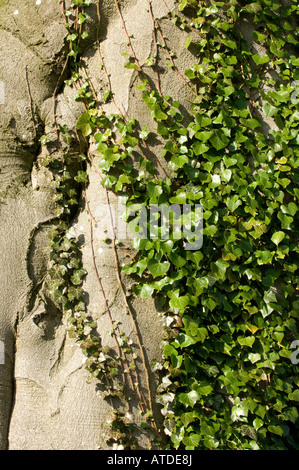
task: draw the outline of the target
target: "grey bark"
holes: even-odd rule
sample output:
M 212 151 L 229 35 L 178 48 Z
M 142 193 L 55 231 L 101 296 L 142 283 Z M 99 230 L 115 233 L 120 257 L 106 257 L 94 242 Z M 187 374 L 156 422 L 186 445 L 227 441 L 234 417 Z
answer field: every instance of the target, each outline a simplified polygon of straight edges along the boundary
M 58 308 L 41 290 L 48 266 L 47 233 L 54 217 L 52 199 L 52 174 L 40 165 L 45 151 L 39 144 L 39 137 L 50 130 L 53 119 L 53 94 L 63 66 L 61 59 L 67 36 L 58 0 L 42 0 L 39 5 L 27 0 L 0 0 L 0 83 L 4 84 L 4 96 L 0 102 L 0 238 L 1 242 L 0 261 L 0 339 L 5 345 L 5 364 L 0 365 L 0 449 L 93 449 L 105 446 L 100 437 L 101 427 L 111 406 L 97 394 L 96 383 L 89 384 L 81 351 L 67 333 L 67 323 Z M 135 72 L 124 68 L 127 39 L 112 1 L 106 0 L 101 3 L 101 49 L 110 77 L 117 105 L 150 129 L 152 125 L 150 117 L 132 85 L 137 81 Z M 116 279 L 112 249 L 103 242 L 100 229 L 104 223 L 106 198 L 93 167 L 88 169 L 90 181 L 87 196 L 91 209 L 97 219 L 99 228 L 94 235 L 96 259 L 112 315 L 122 323 L 122 328 L 135 342 L 133 329 L 127 314 Z M 110 327 L 92 266 L 89 235 L 89 217 L 83 206 L 74 219 L 73 228 L 80 240 L 84 265 L 88 272 L 84 287 L 89 314 L 97 322 L 103 343 L 113 347 L 109 333 Z M 162 327 L 157 305 L 153 300 L 135 300 L 133 305 L 148 362 L 152 359 L 160 359 L 162 350 Z M 133 34 L 133 40 L 140 62 L 144 63 L 153 50 L 151 21 L 144 0 L 121 2 L 129 33 Z M 100 97 L 107 88 L 104 72 L 99 70 L 99 59 L 93 47 L 97 28 L 96 5 L 94 1 L 88 11 L 91 17 L 89 22 L 90 38 L 84 54 L 88 67 L 87 72 Z M 57 98 L 57 114 L 59 122 L 73 128 L 83 109 L 73 98 L 73 91 L 62 85 Z M 172 48 L 177 52 L 179 68 L 182 72 L 193 59 L 190 53 L 184 49 L 186 35 L 165 23 L 165 33 Z M 162 92 L 187 103 L 191 99 L 180 80 L 169 73 L 166 66 L 162 77 Z M 153 0 L 154 13 L 163 21 L 166 11 L 162 2 Z M 154 395 L 157 378 L 151 373 L 151 383 Z M 160 146 L 156 143 L 152 150 L 158 154 Z M 130 250 L 130 240 L 123 240 Z M 169 7 L 173 8 L 173 1 L 168 1 Z M 129 261 L 125 257 L 120 263 Z

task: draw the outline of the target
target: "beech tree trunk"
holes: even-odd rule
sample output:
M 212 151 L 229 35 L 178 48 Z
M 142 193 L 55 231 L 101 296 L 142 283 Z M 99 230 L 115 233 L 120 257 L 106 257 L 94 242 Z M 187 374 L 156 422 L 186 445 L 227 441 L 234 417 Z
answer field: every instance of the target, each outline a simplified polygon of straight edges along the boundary
M 58 123 L 75 131 L 75 125 L 83 110 L 81 103 L 74 101 L 74 90 L 63 83 L 69 76 L 68 67 L 63 68 L 66 55 L 68 33 L 65 27 L 60 1 L 52 0 L 37 2 L 0 0 L 0 81 L 1 87 L 0 112 L 0 238 L 1 242 L 0 261 L 1 268 L 0 287 L 0 336 L 5 352 L 5 363 L 0 365 L 0 448 L 13 450 L 44 449 L 87 449 L 106 448 L 100 432 L 113 405 L 99 394 L 97 382 L 87 383 L 88 374 L 84 365 L 84 357 L 74 338 L 69 338 L 67 320 L 44 290 L 44 281 L 49 266 L 48 233 L 55 217 L 53 199 L 53 174 L 41 164 L 48 151 L 40 143 L 40 137 L 52 131 L 54 99 Z M 108 208 L 105 190 L 100 184 L 97 170 L 91 164 L 87 169 L 89 180 L 86 195 L 90 210 L 97 222 L 91 235 L 90 220 L 84 197 L 79 209 L 73 218 L 72 229 L 80 243 L 84 267 L 87 271 L 84 287 L 88 315 L 97 323 L 103 345 L 115 347 L 109 332 L 111 328 L 93 264 L 95 260 L 110 311 L 114 320 L 119 322 L 126 335 L 136 344 L 136 333 L 126 309 L 116 274 L 112 247 L 103 242 L 103 229 L 107 222 Z M 88 9 L 88 25 L 89 35 L 83 55 L 87 65 L 87 73 L 97 95 L 102 96 L 107 89 L 107 80 L 95 47 L 98 28 L 102 54 L 110 79 L 116 105 L 125 113 L 150 130 L 152 126 L 149 112 L 136 93 L 136 70 L 124 68 L 127 39 L 114 1 L 104 0 L 100 3 L 101 21 L 98 25 L 97 2 L 93 1 Z M 134 299 L 132 305 L 144 353 L 152 395 L 156 394 L 157 376 L 151 372 L 150 363 L 152 359 L 160 359 L 162 352 L 162 326 L 158 306 L 153 299 Z M 145 0 L 127 0 L 120 2 L 123 16 L 140 62 L 144 64 L 154 50 L 151 19 Z M 153 7 L 156 17 L 161 19 L 170 48 L 175 50 L 181 73 L 193 59 L 192 54 L 184 48 L 186 33 L 180 31 L 169 21 L 163 23 L 167 13 L 164 2 L 153 0 Z M 165 61 L 165 68 L 161 74 L 161 92 L 178 98 L 187 109 L 190 98 L 181 80 L 170 73 Z M 145 389 L 147 378 L 145 374 L 141 355 L 137 353 L 141 387 Z M 131 239 L 121 240 L 127 252 L 131 253 Z M 158 156 L 161 143 L 153 142 L 152 149 Z M 110 202 L 116 213 L 118 201 L 111 195 Z M 127 253 L 122 251 L 121 265 L 129 260 Z M 144 448 L 146 440 L 140 433 L 140 447 Z M 140 422 L 136 403 L 132 410 Z M 159 410 L 156 405 L 154 412 L 159 423 Z M 168 7 L 172 9 L 175 2 L 168 0 Z M 128 293 L 131 286 L 124 280 Z M 149 76 L 155 78 L 149 68 Z

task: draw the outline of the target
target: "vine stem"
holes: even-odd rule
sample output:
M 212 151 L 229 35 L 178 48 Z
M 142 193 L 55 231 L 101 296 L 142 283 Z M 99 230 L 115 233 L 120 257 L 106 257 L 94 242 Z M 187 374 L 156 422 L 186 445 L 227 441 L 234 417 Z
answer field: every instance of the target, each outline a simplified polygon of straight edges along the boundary
M 178 69 L 172 57 L 162 32 L 160 26 L 160 25 L 156 18 L 154 18 L 155 23 L 157 27 L 157 30 L 161 38 L 163 44 L 165 48 L 167 54 L 172 65 L 174 70 L 180 78 L 184 83 L 196 97 L 197 95 L 197 93 L 187 81 Z
M 104 73 L 106 77 L 109 93 L 110 91 L 111 102 L 115 107 L 119 114 L 123 118 L 126 123 L 130 118 L 126 112 L 122 112 L 121 110 L 115 101 L 112 90 L 111 82 L 110 77 L 106 68 L 104 60 L 101 51 L 100 47 L 99 34 L 99 29 L 97 32 L 97 49 L 98 53 Z M 167 178 L 168 175 L 164 168 L 155 156 L 155 161 L 162 171 Z M 138 139 L 138 146 L 142 153 L 146 161 L 149 161 L 143 150 L 140 145 L 139 138 Z M 100 17 L 99 0 L 97 2 L 97 14 L 100 23 Z M 115 0 L 117 4 L 119 13 L 120 13 L 123 23 L 124 22 L 117 0 Z M 145 140 L 142 140 L 143 144 L 147 150 L 149 150 L 148 146 Z M 159 79 L 157 84 L 159 86 L 158 90 L 159 94 L 161 95 L 160 85 L 159 85 Z M 153 27 L 154 25 L 154 18 L 152 13 Z M 157 175 L 154 175 L 155 179 L 159 179 Z M 129 38 L 127 31 L 125 26 L 126 33 Z M 154 35 L 154 30 L 153 33 Z M 135 51 L 134 54 L 135 56 Z
M 166 0 L 162 0 L 162 1 L 164 5 L 167 10 L 168 13 L 171 13 L 171 11 L 165 1 Z
M 105 293 L 101 279 L 99 275 L 95 258 L 93 239 L 93 229 L 92 220 L 90 222 L 90 241 L 91 253 L 92 261 L 97 281 L 99 285 L 103 300 L 106 313 L 110 322 L 112 332 L 114 330 L 114 326 L 112 316 L 110 311 Z M 122 352 L 120 348 L 119 344 L 114 334 L 113 335 L 117 350 L 119 358 L 123 357 L 122 356 Z M 124 387 L 126 383 L 125 374 L 122 362 L 121 363 L 121 373 Z M 84 197 L 86 204 L 87 209 L 89 214 L 92 219 L 92 215 L 90 211 L 89 205 L 87 200 L 86 193 L 84 193 Z M 130 409 L 130 405 L 126 394 L 124 389 L 127 408 Z
M 133 47 L 132 44 L 130 36 L 128 33 L 126 25 L 120 8 L 118 0 L 114 0 L 116 7 L 122 23 L 122 27 L 126 35 L 131 52 L 137 66 L 140 72 L 144 75 L 144 72 L 142 67 L 140 64 Z
M 146 411 L 142 404 L 146 404 L 146 400 L 138 385 L 137 390 L 134 386 L 131 370 L 127 357 L 123 350 L 119 345 L 117 339 L 114 337 L 118 352 L 119 357 L 123 357 L 128 372 L 128 376 L 132 391 L 138 396 L 137 405 L 145 420 L 147 423 Z M 108 304 L 100 277 L 96 265 L 93 244 L 93 233 L 92 222 L 97 225 L 96 221 L 91 211 L 87 200 L 86 193 L 84 193 L 84 197 L 89 215 L 93 221 L 90 221 L 90 234 L 92 253 L 92 258 L 93 264 L 104 301 L 105 309 L 109 316 L 109 319 L 113 329 L 114 329 L 112 316 Z M 121 290 L 126 299 L 124 290 L 119 273 L 119 263 L 118 261 L 115 240 L 112 238 L 114 256 L 116 267 L 116 273 L 118 282 Z M 135 380 L 139 385 L 139 381 L 136 364 L 134 358 L 132 358 L 132 362 L 135 367 Z M 105 190 L 111 218 L 111 222 L 113 225 L 109 196 L 106 187 Z M 125 379 L 123 367 L 122 368 L 123 381 L 125 385 Z M 149 405 L 151 412 L 153 415 L 152 407 L 150 401 Z M 143 361 L 144 366 L 147 374 L 146 363 Z M 127 407 L 129 410 L 129 403 L 126 397 Z M 120 337 L 118 325 L 116 329 Z M 140 344 L 138 336 L 137 341 Z M 149 395 L 149 400 L 152 398 Z M 141 349 L 141 355 L 143 352 Z
M 153 34 L 153 38 L 155 53 L 155 57 L 154 66 L 156 77 L 157 87 L 158 93 L 162 96 L 160 84 L 160 78 L 157 61 L 158 53 L 158 47 L 156 34 L 155 21 L 154 15 L 153 13 L 151 0 L 147 0 L 150 15 L 153 29 L 152 36 Z
M 122 111 L 121 110 L 115 101 L 114 97 L 113 96 L 110 78 L 106 68 L 102 54 L 100 48 L 100 47 L 99 43 L 97 48 L 103 70 L 105 74 L 107 81 L 108 89 L 110 92 L 111 101 L 112 103 L 115 107 L 119 114 L 123 119 L 126 124 L 127 124 L 130 119 L 129 115 L 128 117 L 126 110 Z M 134 134 L 138 139 L 138 146 L 145 160 L 149 162 L 151 160 L 149 160 L 141 146 L 139 137 L 134 130 Z M 165 175 L 167 178 L 168 176 L 165 170 L 157 158 L 155 156 L 155 161 L 157 165 L 158 165 Z M 142 143 L 147 150 L 149 150 L 148 146 L 145 140 L 143 139 L 142 138 Z M 157 175 L 155 173 L 154 178 L 158 180 L 159 179 Z
M 141 353 L 141 357 L 146 377 L 147 389 L 149 398 L 148 399 L 149 403 L 148 404 L 153 417 L 152 399 L 149 376 L 145 358 L 144 347 L 142 344 L 135 319 L 131 309 L 128 303 L 126 294 L 120 277 L 119 268 L 119 262 L 117 254 L 117 250 L 115 242 L 115 238 L 112 238 L 113 255 L 114 255 L 116 274 L 118 283 L 123 296 L 126 307 L 131 319 L 133 326 L 137 342 Z M 93 244 L 91 240 L 92 258 L 93 264 L 97 278 L 102 294 L 106 311 L 109 315 L 110 322 L 113 329 L 113 322 L 111 314 L 104 291 L 102 283 L 96 265 Z M 113 221 L 109 196 L 107 188 L 104 187 L 107 204 L 109 208 L 110 222 L 114 233 Z M 84 193 L 84 197 L 88 213 L 91 218 L 93 223 L 97 226 L 97 223 L 90 209 L 87 198 L 86 193 Z M 137 391 L 139 398 L 141 404 L 146 401 L 138 386 Z M 90 239 L 93 240 L 93 230 L 91 224 L 90 231 Z M 116 340 L 119 356 L 122 352 Z M 145 414 L 145 409 L 141 406 L 141 411 Z M 131 384 L 134 391 L 135 388 L 132 382 Z M 138 376 L 136 375 L 138 382 L 139 382 Z M 135 362 L 133 358 L 133 362 L 135 366 Z M 130 372 L 128 364 L 127 367 Z
M 140 352 L 146 379 L 148 398 L 148 405 L 153 417 L 153 410 L 152 403 L 153 403 L 151 391 L 149 375 L 145 357 L 144 346 L 141 341 L 140 335 L 138 329 L 133 313 L 129 304 L 127 298 L 121 279 L 119 271 L 119 264 L 115 242 L 115 239 L 112 239 L 113 252 L 115 261 L 115 265 L 117 278 L 124 300 L 125 305 L 131 319 Z M 113 230 L 113 223 L 111 211 L 110 206 L 109 194 L 108 193 L 107 188 L 105 188 L 106 199 L 109 207 L 110 219 L 112 226 Z
M 68 23 L 65 12 L 66 10 L 65 0 L 60 0 L 62 14 L 64 19 L 65 24 L 67 25 Z

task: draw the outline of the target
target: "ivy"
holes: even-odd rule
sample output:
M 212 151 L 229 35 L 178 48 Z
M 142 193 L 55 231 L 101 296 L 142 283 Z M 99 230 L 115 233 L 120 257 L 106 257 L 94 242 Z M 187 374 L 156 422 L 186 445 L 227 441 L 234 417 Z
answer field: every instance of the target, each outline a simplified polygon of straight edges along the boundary
M 117 1 L 115 3 L 128 38 L 129 60 L 125 67 L 135 69 L 141 77 L 138 88 L 155 126 L 156 134 L 163 143 L 162 157 L 168 165 L 167 175 L 158 160 L 152 162 L 145 150 L 151 132 L 120 112 L 115 102 L 107 73 L 107 89 L 99 103 L 88 80 L 80 75 L 80 44 L 88 36 L 83 27 L 89 17 L 85 10 L 90 3 L 76 0 L 66 14 L 72 76 L 68 83 L 76 88 L 76 99 L 84 103 L 84 111 L 77 123 L 77 131 L 96 145 L 100 161 L 98 170 L 103 188 L 126 196 L 128 226 L 141 237 L 133 239 L 132 245 L 138 255 L 122 269 L 123 274 L 140 280 L 133 285 L 133 293 L 141 298 L 157 296 L 164 309 L 165 332 L 163 361 L 153 367 L 163 373 L 156 400 L 162 407 L 165 434 L 169 437 L 165 449 L 298 449 L 298 367 L 292 359 L 292 342 L 298 339 L 298 265 L 298 199 L 299 195 L 298 102 L 294 97 L 294 83 L 298 82 L 297 34 L 295 25 L 298 6 L 294 0 L 286 6 L 275 0 L 217 2 L 190 0 L 178 0 L 175 12 L 168 11 L 169 20 L 189 34 L 184 47 L 194 52 L 197 61 L 182 74 L 176 66 L 175 55 L 168 47 L 163 35 L 162 27 L 149 8 L 153 20 L 156 54 L 147 60 L 146 66 L 156 68 L 160 50 L 167 56 L 170 66 L 194 96 L 188 122 L 184 120 L 180 103 L 161 93 L 158 71 L 156 87 L 149 82 L 136 56 Z M 135 357 L 128 339 L 112 319 L 111 335 L 116 339 L 117 358 L 103 346 L 93 332 L 97 325 L 86 317 L 82 293 L 82 282 L 86 273 L 81 263 L 78 249 L 64 222 L 53 228 L 51 240 L 53 266 L 50 274 L 52 293 L 70 315 L 70 333 L 76 338 L 87 357 L 86 365 L 92 376 L 107 383 L 106 396 L 126 400 L 126 385 L 118 379 L 126 357 L 131 357 L 129 370 L 136 372 Z M 87 185 L 88 181 L 85 165 L 93 163 L 91 155 L 78 154 L 77 159 L 78 171 L 73 175 L 65 163 L 56 160 L 49 163 L 57 173 L 56 185 L 59 210 L 67 215 L 78 201 L 73 185 Z M 186 251 L 186 244 L 195 236 L 181 232 L 182 214 L 172 209 L 168 223 L 160 216 L 160 226 L 142 222 L 153 206 L 189 207 L 194 219 L 189 221 L 189 229 L 195 224 L 196 205 L 201 204 L 203 211 L 203 243 L 200 249 Z M 135 448 L 129 401 L 125 412 L 114 410 L 108 425 L 107 442 L 126 448 Z M 258 46 L 258 54 L 243 37 L 241 25 L 245 14 L 254 27 L 253 38 Z M 150 426 L 155 435 L 150 398 L 147 412 L 140 399 L 144 427 Z M 116 106 L 116 114 L 106 114 L 101 105 L 110 102 Z M 135 392 L 139 390 L 138 381 L 132 381 Z M 98 49 L 102 70 L 106 66 Z M 272 122 L 265 130 L 265 118 Z M 132 165 L 132 156 L 140 164 Z M 157 176 L 157 167 L 164 175 Z

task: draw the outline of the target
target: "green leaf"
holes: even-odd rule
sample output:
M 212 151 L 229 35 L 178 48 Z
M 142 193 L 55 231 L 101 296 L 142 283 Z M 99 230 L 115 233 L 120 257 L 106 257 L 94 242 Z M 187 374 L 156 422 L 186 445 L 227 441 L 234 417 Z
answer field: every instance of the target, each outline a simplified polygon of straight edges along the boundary
M 171 204 L 185 204 L 187 196 L 185 191 L 181 190 L 180 189 L 178 193 L 177 191 L 177 195 L 170 198 L 169 200 Z
M 189 160 L 188 156 L 186 155 L 174 155 L 168 165 L 171 170 L 175 171 L 179 168 L 181 168 L 186 164 L 188 164 Z
M 272 117 L 276 115 L 278 111 L 278 108 L 274 106 L 273 106 L 269 103 L 265 103 L 263 106 L 263 110 L 267 118 L 268 117 Z
M 281 231 L 277 232 L 276 232 L 272 235 L 271 239 L 276 245 L 277 247 L 278 245 L 285 237 L 285 233 Z
M 241 406 L 233 406 L 231 412 L 231 418 L 233 422 L 240 421 L 247 422 L 248 409 L 245 408 Z
M 152 183 L 154 182 L 149 182 L 147 185 L 147 193 L 148 193 L 150 197 L 155 199 L 162 194 L 163 190 L 161 186 L 158 184 Z
M 186 348 L 191 345 L 195 344 L 197 342 L 194 338 L 183 333 L 180 333 L 176 340 L 179 344 L 180 348 Z
M 299 389 L 296 390 L 288 395 L 289 400 L 295 401 L 299 402 Z
M 186 262 L 187 262 L 185 257 L 183 257 L 174 252 L 171 252 L 169 255 L 169 259 L 170 259 L 174 266 L 181 267 L 185 266 Z
M 256 363 L 257 362 L 261 359 L 261 355 L 258 353 L 250 353 L 249 355 L 248 353 L 248 358 L 252 364 Z
M 240 122 L 245 126 L 248 127 L 253 130 L 259 127 L 261 127 L 260 121 L 256 120 L 258 119 L 250 118 L 246 119 L 242 118 L 240 118 Z
M 145 127 L 143 127 L 139 135 L 139 136 L 142 140 L 146 140 L 148 138 L 149 132 L 147 128 Z
M 92 133 L 93 129 L 93 127 L 91 121 L 91 117 L 89 113 L 88 112 L 84 112 L 79 118 L 76 125 L 76 128 L 82 132 L 83 136 L 87 137 L 88 136 Z
M 191 434 L 188 436 L 184 437 L 183 442 L 183 444 L 187 447 L 194 447 L 198 446 L 199 443 L 201 439 L 200 435 L 196 434 Z
M 271 425 L 267 427 L 270 432 L 280 436 L 283 436 L 283 428 L 282 430 L 281 426 L 278 425 L 274 426 L 276 425 Z
M 202 260 L 204 256 L 202 252 L 200 251 L 187 251 L 187 260 L 190 260 L 193 261 L 197 266 L 201 260 Z
M 188 49 L 192 41 L 192 37 L 190 34 L 187 39 L 184 46 L 187 50 Z
M 170 267 L 170 263 L 167 261 L 163 262 L 159 262 L 154 259 L 150 259 L 148 263 L 148 268 L 154 278 L 162 276 L 168 271 Z
M 281 211 L 277 214 L 278 219 L 281 221 L 281 228 L 284 229 L 290 229 L 290 226 L 293 221 L 293 217 L 287 215 Z
M 226 275 L 226 271 L 227 269 L 230 265 L 228 262 L 222 259 L 218 259 L 216 262 L 211 264 L 211 268 L 213 273 L 219 279 L 224 280 Z
M 262 56 L 258 54 L 253 54 L 252 57 L 254 61 L 257 65 L 262 65 L 268 63 L 270 60 L 271 59 L 267 56 Z
M 88 177 L 86 172 L 84 171 L 78 171 L 77 175 L 73 178 L 79 183 L 88 183 Z
M 164 347 L 163 355 L 167 358 L 173 355 L 176 356 L 178 353 L 176 349 L 171 345 L 170 344 L 166 344 Z
M 166 253 L 169 255 L 172 251 L 174 244 L 175 243 L 171 240 L 168 240 L 164 242 L 161 245 L 161 249 Z
M 151 297 L 154 291 L 154 289 L 151 285 L 145 284 L 141 284 L 137 286 L 135 286 L 133 287 L 133 291 L 141 298 L 146 298 Z
M 193 149 L 196 156 L 197 156 L 201 155 L 205 153 L 209 150 L 209 146 L 204 143 L 200 141 L 196 141 L 196 142 L 192 144 L 192 149 Z
M 259 418 L 255 418 L 253 422 L 253 427 L 254 425 L 255 430 L 257 430 L 263 426 L 264 422 L 263 420 Z
M 272 261 L 272 257 L 273 259 L 274 252 L 270 252 L 269 250 L 260 251 L 262 250 L 257 250 L 255 253 L 255 254 L 258 259 L 257 261 L 259 265 L 268 264 L 270 264 Z
M 235 195 L 233 196 L 227 200 L 226 204 L 228 208 L 231 212 L 234 212 L 241 204 L 242 206 L 242 202 L 239 198 L 238 195 Z
M 200 126 L 200 128 L 206 127 L 211 125 L 210 124 L 212 123 L 212 119 L 207 116 L 203 115 L 204 114 L 197 113 L 195 116 L 196 123 Z
M 245 337 L 239 336 L 237 339 L 237 340 L 241 346 L 246 346 L 251 348 L 253 345 L 255 341 L 255 337 L 253 336 Z
M 180 393 L 178 398 L 180 403 L 181 403 L 187 407 L 191 407 L 193 408 L 196 403 L 200 400 L 200 396 L 198 392 L 194 390 L 193 390 L 188 393 Z
M 264 34 L 259 33 L 261 32 L 255 31 L 253 32 L 253 36 L 256 41 L 260 41 L 260 42 L 266 39 L 268 37 Z
M 201 385 L 197 387 L 196 386 L 196 390 L 200 395 L 205 396 L 209 395 L 213 390 L 213 386 L 212 386 L 208 384 L 206 385 Z
M 176 297 L 172 298 L 170 301 L 170 307 L 177 309 L 183 310 L 186 308 L 190 301 L 190 299 L 188 295 L 184 295 L 186 296 Z
M 125 68 L 130 69 L 138 70 L 138 67 L 136 63 L 128 62 L 125 64 Z
M 229 140 L 223 132 L 219 130 L 216 131 L 215 130 L 213 136 L 209 139 L 212 144 L 217 151 L 221 150 L 227 146 L 229 142 Z
M 159 105 L 155 105 L 152 111 L 152 117 L 158 121 L 166 120 L 167 119 L 167 115 L 162 111 Z
M 71 34 L 67 36 L 67 40 L 71 41 L 72 42 L 73 42 L 78 38 L 78 34 L 74 34 L 76 33 L 72 34 Z

